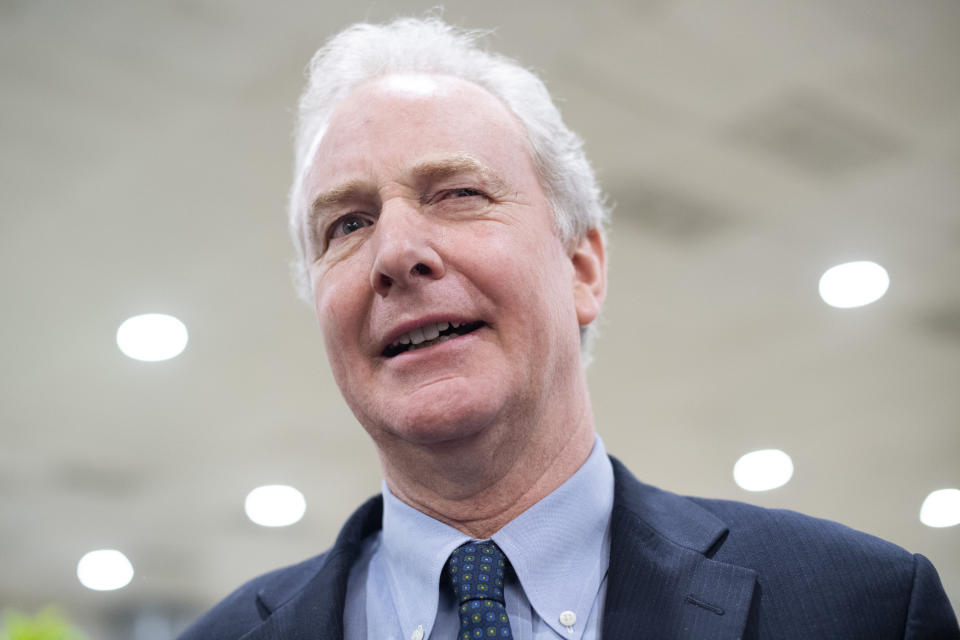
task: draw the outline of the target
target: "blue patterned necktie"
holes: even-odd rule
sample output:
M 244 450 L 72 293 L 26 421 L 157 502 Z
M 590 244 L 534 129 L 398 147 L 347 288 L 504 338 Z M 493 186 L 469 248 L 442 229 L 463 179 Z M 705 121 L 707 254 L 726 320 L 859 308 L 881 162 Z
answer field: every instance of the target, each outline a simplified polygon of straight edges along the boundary
M 502 551 L 492 541 L 482 542 L 471 542 L 458 547 L 450 556 L 446 569 L 457 600 L 461 624 L 457 640 L 476 640 L 484 638 L 513 638 L 503 596 L 506 559 Z

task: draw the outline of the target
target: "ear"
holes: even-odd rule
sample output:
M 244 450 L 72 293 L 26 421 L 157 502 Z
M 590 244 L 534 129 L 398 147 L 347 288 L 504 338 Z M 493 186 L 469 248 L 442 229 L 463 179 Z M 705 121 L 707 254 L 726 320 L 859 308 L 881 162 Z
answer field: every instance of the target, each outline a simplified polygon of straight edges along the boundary
M 570 256 L 574 269 L 574 280 L 573 285 L 574 299 L 579 325 L 586 326 L 596 319 L 600 312 L 606 294 L 606 268 L 604 244 L 601 234 L 598 229 L 591 229 L 579 243 Z

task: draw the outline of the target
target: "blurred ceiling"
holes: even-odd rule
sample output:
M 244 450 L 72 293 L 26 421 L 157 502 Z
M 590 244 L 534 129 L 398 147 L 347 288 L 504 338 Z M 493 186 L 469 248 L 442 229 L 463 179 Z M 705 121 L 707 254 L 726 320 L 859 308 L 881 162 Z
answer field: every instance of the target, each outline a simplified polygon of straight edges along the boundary
M 376 456 L 333 384 L 312 314 L 291 292 L 284 208 L 291 163 L 292 115 L 309 55 L 330 35 L 352 22 L 423 13 L 432 2 L 64 2 L 8 0 L 0 4 L 0 263 L 2 378 L 0 386 L 0 604 L 30 609 L 52 602 L 103 638 L 133 611 L 154 611 L 179 625 L 251 576 L 324 550 L 355 505 L 380 488 Z M 646 481 L 675 491 L 786 507 L 846 523 L 927 555 L 937 565 L 955 607 L 960 603 L 960 527 L 930 530 L 917 520 L 921 501 L 933 489 L 960 486 L 960 72 L 960 5 L 950 0 L 907 3 L 618 0 L 600 4 L 494 1 L 447 3 L 446 19 L 470 27 L 497 27 L 490 44 L 541 72 L 573 129 L 581 133 L 615 209 L 609 299 L 590 379 L 598 428 L 609 449 Z M 160 364 L 132 361 L 116 350 L 114 332 L 124 318 L 146 312 L 172 313 L 186 322 L 192 339 L 182 356 Z M 891 272 L 891 291 L 876 304 L 843 312 L 821 303 L 816 280 L 833 263 L 875 259 Z M 287 529 L 265 529 L 246 520 L 241 505 L 250 488 L 269 483 L 293 484 L 309 501 L 305 520 Z M 771 446 L 786 450 L 797 468 L 792 483 L 770 493 L 746 494 L 732 481 L 731 466 L 745 451 Z M 123 549 L 137 570 L 133 583 L 118 592 L 89 592 L 75 580 L 76 562 L 88 549 Z

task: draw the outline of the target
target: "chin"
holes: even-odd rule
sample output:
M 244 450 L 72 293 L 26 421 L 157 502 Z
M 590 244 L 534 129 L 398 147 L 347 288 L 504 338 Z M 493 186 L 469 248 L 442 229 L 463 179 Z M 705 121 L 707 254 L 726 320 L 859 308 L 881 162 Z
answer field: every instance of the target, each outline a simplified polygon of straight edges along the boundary
M 504 414 L 505 399 L 484 385 L 468 384 L 463 379 L 431 385 L 404 399 L 384 412 L 382 424 L 385 430 L 395 437 L 416 445 L 441 445 L 475 437 L 500 421 Z

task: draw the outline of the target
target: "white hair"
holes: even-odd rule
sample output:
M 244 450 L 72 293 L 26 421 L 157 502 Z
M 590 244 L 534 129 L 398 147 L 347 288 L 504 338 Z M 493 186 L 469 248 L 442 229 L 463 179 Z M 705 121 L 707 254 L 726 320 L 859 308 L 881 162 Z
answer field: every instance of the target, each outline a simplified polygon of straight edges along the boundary
M 306 236 L 302 227 L 308 205 L 303 188 L 319 143 L 337 106 L 359 85 L 387 75 L 417 73 L 453 76 L 476 84 L 501 100 L 517 118 L 525 130 L 527 144 L 542 187 L 554 211 L 557 234 L 568 250 L 572 250 L 594 228 L 602 233 L 609 214 L 598 186 L 594 172 L 583 151 L 581 139 L 565 125 L 544 84 L 538 77 L 509 58 L 481 49 L 476 43 L 486 33 L 456 28 L 433 16 L 424 19 L 402 18 L 385 25 L 356 24 L 338 33 L 316 52 L 309 65 L 307 83 L 299 103 L 299 116 L 295 134 L 295 167 L 289 202 L 289 225 L 297 254 L 294 266 L 294 277 L 299 295 L 309 302 L 311 295 L 307 259 Z M 592 324 L 581 328 L 581 350 L 584 361 L 588 360 L 594 329 Z

